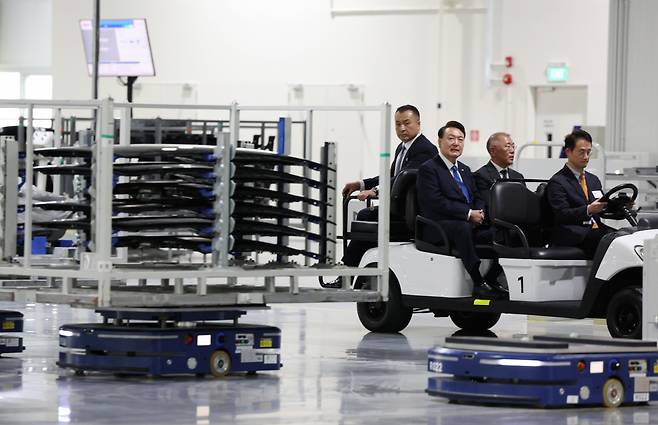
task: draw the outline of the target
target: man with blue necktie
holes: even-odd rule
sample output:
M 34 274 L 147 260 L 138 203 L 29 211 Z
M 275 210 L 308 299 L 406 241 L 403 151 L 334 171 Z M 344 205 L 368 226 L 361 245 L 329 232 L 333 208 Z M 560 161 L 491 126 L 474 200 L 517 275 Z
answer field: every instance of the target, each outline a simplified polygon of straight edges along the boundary
M 484 201 L 480 195 L 470 168 L 457 160 L 463 152 L 465 133 L 464 125 L 456 121 L 450 121 L 439 130 L 439 154 L 427 161 L 419 168 L 417 180 L 417 194 L 421 215 L 440 224 L 451 244 L 456 248 L 465 267 L 473 282 L 473 296 L 480 298 L 500 298 L 506 295 L 492 277 L 491 282 L 486 282 L 479 271 L 480 259 L 475 250 L 475 239 L 484 241 L 489 235 L 476 235 L 477 229 L 484 221 Z M 428 242 L 439 242 L 439 236 L 429 233 L 424 236 Z

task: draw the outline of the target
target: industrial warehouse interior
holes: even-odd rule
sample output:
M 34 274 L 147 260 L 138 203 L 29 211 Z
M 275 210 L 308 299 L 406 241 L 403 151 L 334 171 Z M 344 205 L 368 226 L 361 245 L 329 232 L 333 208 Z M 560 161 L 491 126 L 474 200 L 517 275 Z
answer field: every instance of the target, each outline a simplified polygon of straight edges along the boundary
M 0 423 L 7 424 L 473 424 L 658 424 L 658 109 L 657 2 L 649 0 L 251 0 L 0 0 Z

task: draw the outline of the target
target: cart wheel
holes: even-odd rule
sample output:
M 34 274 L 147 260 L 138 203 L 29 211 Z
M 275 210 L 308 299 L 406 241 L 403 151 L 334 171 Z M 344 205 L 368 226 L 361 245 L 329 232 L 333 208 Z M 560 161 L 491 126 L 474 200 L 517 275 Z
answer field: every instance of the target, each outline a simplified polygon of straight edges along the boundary
M 624 388 L 622 382 L 615 378 L 609 378 L 603 385 L 602 393 L 602 397 L 604 406 L 614 408 L 619 407 L 622 403 L 624 399 Z
M 456 311 L 450 313 L 450 318 L 454 324 L 465 331 L 478 332 L 486 331 L 495 325 L 500 320 L 500 313 L 482 312 L 460 312 Z
M 611 299 L 608 305 L 606 317 L 607 326 L 611 336 L 615 338 L 620 338 L 641 339 L 642 333 L 642 295 L 637 288 L 627 288 L 616 293 Z
M 211 356 L 210 361 L 210 370 L 211 374 L 215 377 L 223 377 L 227 375 L 231 369 L 231 359 L 228 353 L 222 350 L 219 350 L 214 352 Z
M 413 312 L 412 307 L 403 306 L 400 286 L 394 273 L 389 272 L 389 298 L 387 302 L 361 302 L 357 303 L 357 311 L 359 319 L 365 328 L 373 332 L 392 333 L 396 333 L 402 330 L 407 326 L 411 319 Z M 371 279 L 362 284 L 356 283 L 355 288 L 360 289 L 375 289 Z

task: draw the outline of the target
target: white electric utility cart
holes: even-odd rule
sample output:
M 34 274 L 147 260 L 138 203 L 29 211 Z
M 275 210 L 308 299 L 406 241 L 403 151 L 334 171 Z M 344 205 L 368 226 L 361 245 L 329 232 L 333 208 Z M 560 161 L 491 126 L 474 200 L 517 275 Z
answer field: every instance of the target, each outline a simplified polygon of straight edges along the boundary
M 630 225 L 604 237 L 594 257 L 588 259 L 580 249 L 571 247 L 550 247 L 547 243 L 552 221 L 547 212 L 551 210 L 545 203 L 545 180 L 533 192 L 517 181 L 500 181 L 493 186 L 489 216 L 496 231 L 495 241 L 492 246 L 476 246 L 479 256 L 484 259 L 481 272 L 486 272 L 488 258 L 498 257 L 509 289 L 509 300 L 472 298 L 472 283 L 454 249 L 438 224 L 416 214 L 415 170 L 407 170 L 405 175 L 397 179 L 392 189 L 391 210 L 392 214 L 389 273 L 389 298 L 388 302 L 360 303 L 356 307 L 362 324 L 371 331 L 398 332 L 407 326 L 413 313 L 430 312 L 439 317 L 449 316 L 458 327 L 473 331 L 482 331 L 494 326 L 502 313 L 526 314 L 574 318 L 605 318 L 611 335 L 624 338 L 642 338 L 642 274 L 644 258 L 644 242 L 658 235 L 656 221 L 650 218 L 637 219 L 632 207 L 638 189 L 630 183 L 617 186 L 603 195 L 610 203 L 603 217 L 617 220 L 626 219 Z M 352 222 L 352 230 L 345 237 L 366 240 L 377 228 L 366 223 Z M 379 250 L 373 247 L 363 257 L 359 267 L 377 267 Z M 354 281 L 354 288 L 375 287 L 368 277 L 362 275 Z M 440 239 L 428 239 L 428 229 Z

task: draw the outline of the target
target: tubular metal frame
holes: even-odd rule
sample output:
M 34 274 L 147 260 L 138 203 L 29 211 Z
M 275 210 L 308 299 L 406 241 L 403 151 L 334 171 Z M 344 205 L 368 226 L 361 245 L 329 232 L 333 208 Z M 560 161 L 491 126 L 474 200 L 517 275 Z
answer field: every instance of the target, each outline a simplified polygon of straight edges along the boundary
M 519 147 L 516 156 L 516 166 L 518 167 L 520 162 L 522 158 L 522 152 L 529 148 L 536 147 L 563 148 L 561 147 L 565 146 L 561 143 L 528 143 Z M 602 165 L 603 169 L 599 176 L 598 176 L 604 188 L 606 183 L 606 170 L 607 156 L 605 151 L 601 145 L 597 142 L 593 142 L 592 145 L 596 152 L 601 155 Z
M 24 260 L 22 265 L 0 264 L 0 275 L 42 276 L 61 279 L 61 286 L 57 288 L 45 288 L 37 291 L 35 298 L 37 302 L 53 302 L 93 308 L 128 306 L 168 306 L 252 304 L 279 302 L 381 301 L 387 299 L 388 279 L 389 201 L 380 202 L 379 209 L 378 244 L 379 268 L 337 267 L 316 268 L 304 267 L 269 267 L 244 268 L 228 265 L 229 238 L 218 244 L 218 261 L 211 267 L 196 269 L 141 269 L 115 268 L 111 254 L 112 224 L 112 174 L 115 108 L 119 110 L 120 120 L 127 120 L 132 109 L 172 109 L 229 111 L 230 117 L 229 141 L 231 148 L 237 146 L 241 111 L 304 111 L 310 124 L 316 112 L 376 112 L 380 114 L 381 125 L 379 162 L 380 174 L 380 199 L 388 201 L 390 189 L 389 153 L 391 106 L 387 103 L 377 106 L 241 106 L 234 102 L 230 105 L 195 105 L 114 103 L 111 98 L 96 101 L 0 100 L 0 108 L 17 107 L 28 109 L 26 147 L 26 182 L 33 181 L 33 111 L 35 107 L 53 108 L 57 117 L 61 117 L 62 109 L 92 109 L 97 117 L 91 176 L 92 207 L 91 222 L 92 233 L 91 244 L 92 252 L 82 256 L 79 269 L 33 266 L 31 256 L 33 195 L 30 184 L 25 187 L 25 229 Z M 334 275 L 374 277 L 378 280 L 377 291 L 344 289 L 334 290 L 300 288 L 298 278 Z M 131 287 L 123 286 L 119 292 L 111 287 L 114 280 L 147 279 L 176 279 L 175 293 L 143 292 L 150 287 L 142 287 L 140 291 L 125 291 Z M 247 287 L 241 291 L 229 284 L 237 278 L 264 278 L 266 284 Z M 194 278 L 197 282 L 196 294 L 184 294 L 183 278 Z M 74 288 L 74 281 L 78 279 L 97 281 L 99 286 L 95 289 Z M 13 300 L 18 289 L 1 289 L 0 298 Z M 230 203 L 225 199 L 221 206 L 220 217 L 230 217 Z M 226 278 L 229 285 L 207 285 L 207 279 Z M 275 277 L 289 277 L 289 287 L 275 286 Z M 120 144 L 128 144 L 129 131 L 120 131 Z M 311 142 L 308 137 L 305 148 L 307 159 L 312 160 Z M 223 166 L 221 180 L 229 177 L 230 167 Z M 229 197 L 230 182 L 225 182 L 223 194 Z M 220 287 L 226 288 L 228 292 L 212 293 Z M 228 220 L 220 224 L 225 230 Z M 311 129 L 307 129 L 307 136 L 311 136 Z

